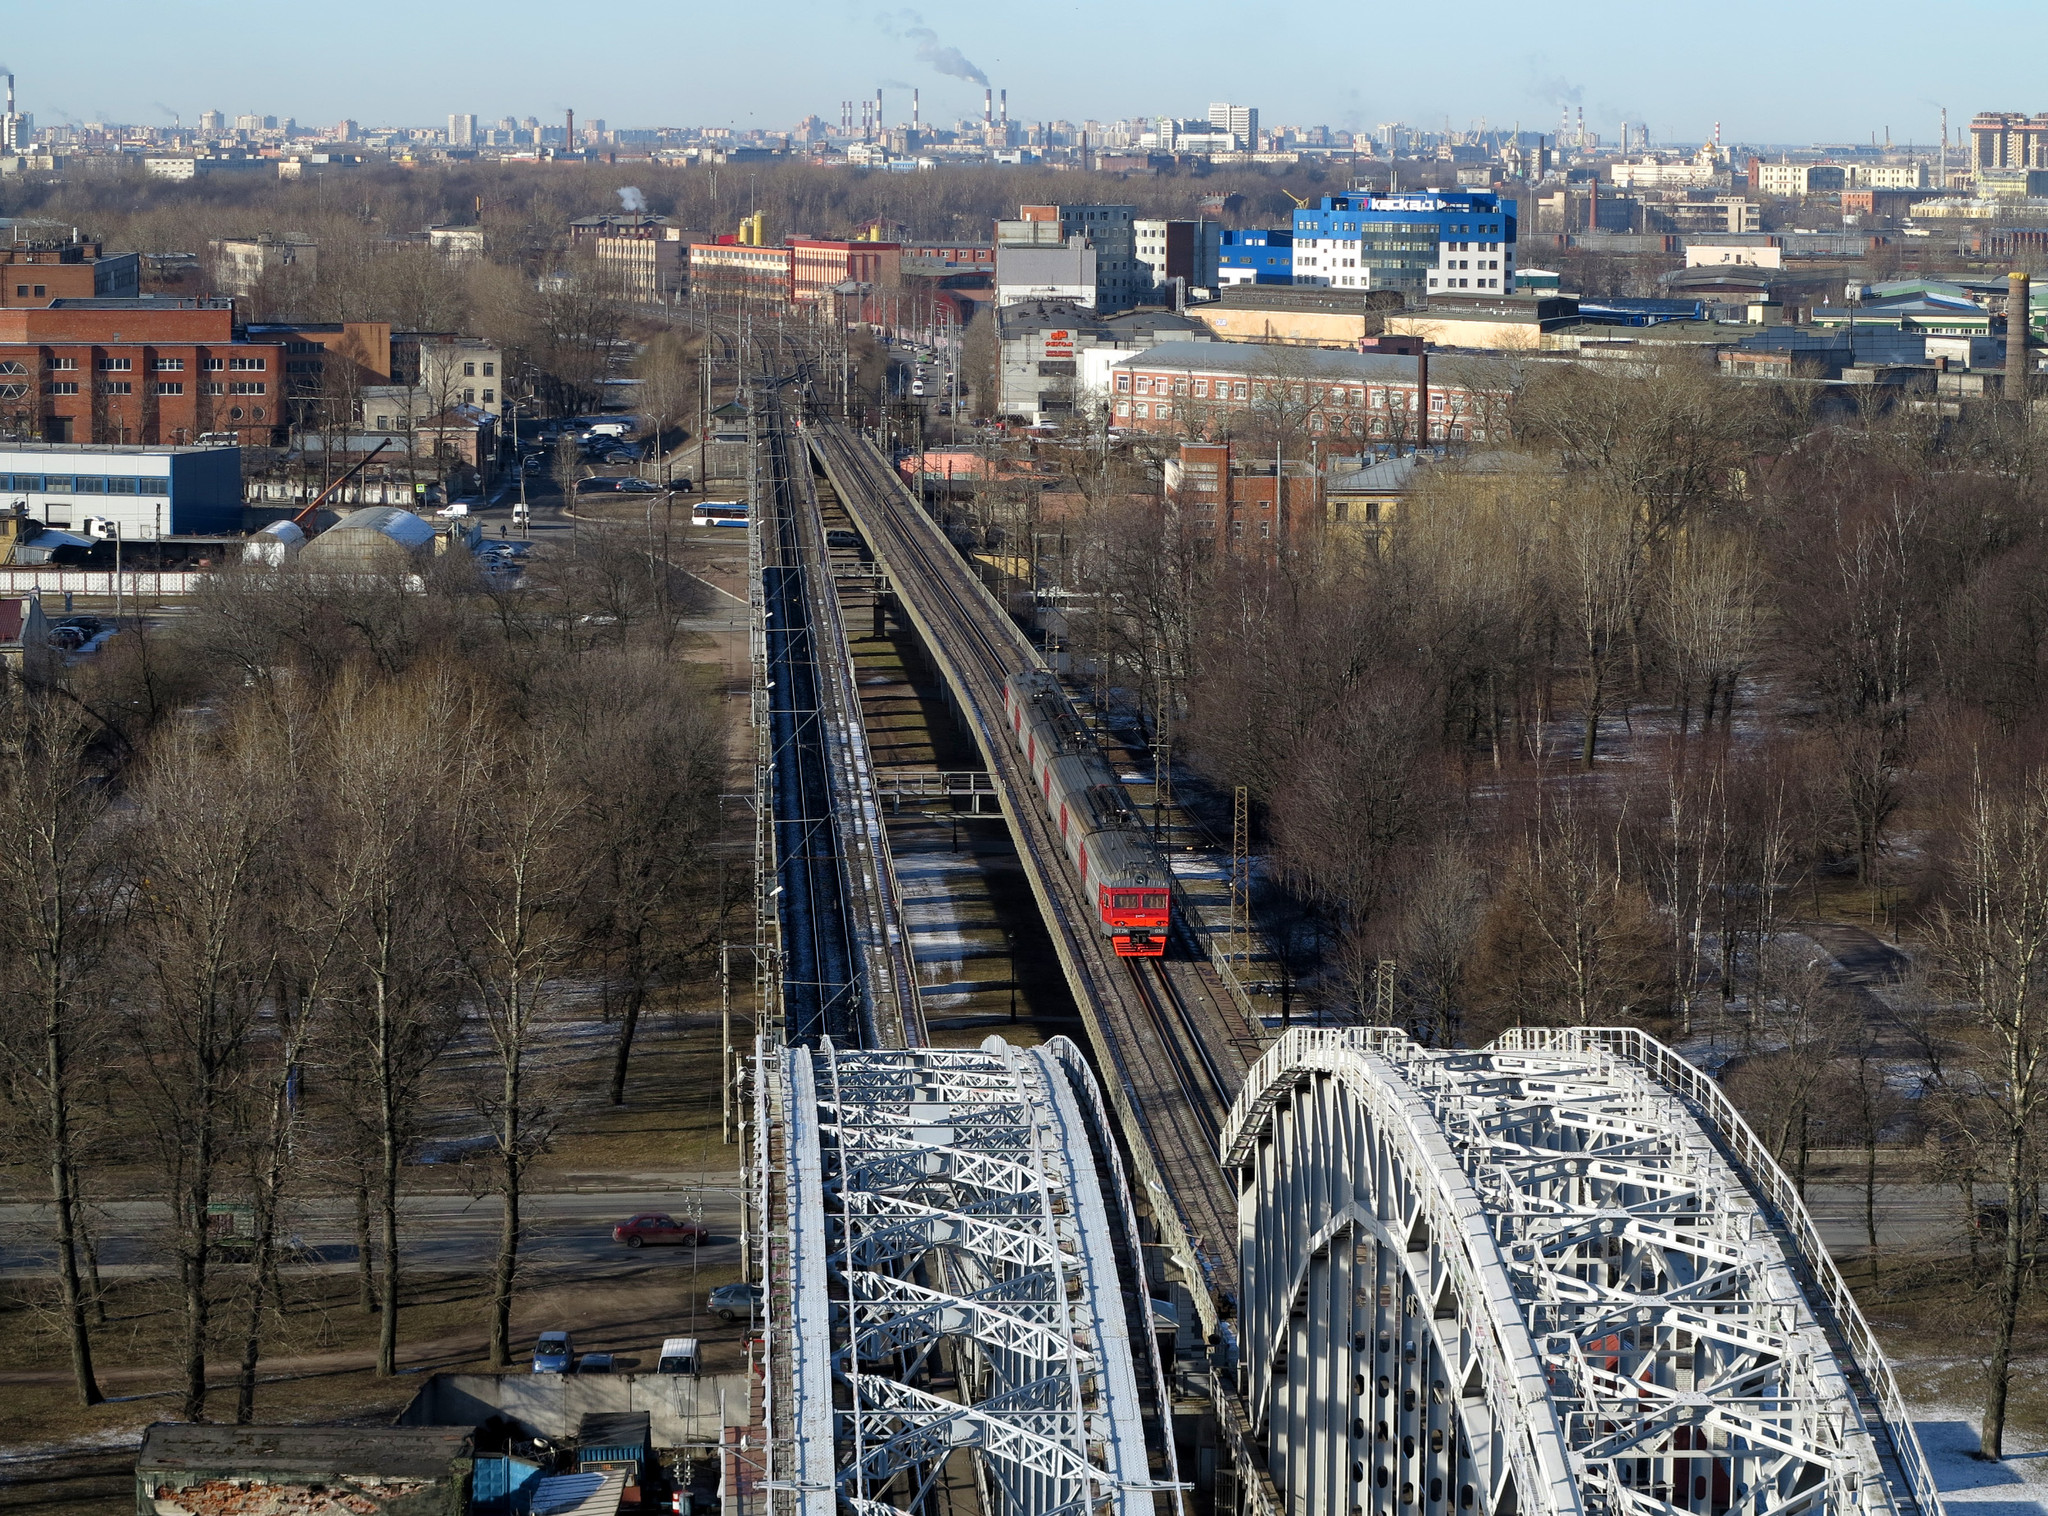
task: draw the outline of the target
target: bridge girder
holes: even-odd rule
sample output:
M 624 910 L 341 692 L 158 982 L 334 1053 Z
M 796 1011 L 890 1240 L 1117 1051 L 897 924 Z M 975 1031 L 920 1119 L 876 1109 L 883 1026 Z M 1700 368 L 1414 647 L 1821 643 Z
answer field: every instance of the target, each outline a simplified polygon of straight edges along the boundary
M 782 1095 L 789 1230 L 790 1320 L 770 1325 L 793 1342 L 794 1493 L 805 1516 L 823 1516 L 838 1506 L 875 1516 L 916 1508 L 952 1458 L 968 1454 L 989 1516 L 1152 1513 L 1160 1492 L 1180 1511 L 1169 1441 L 1160 1471 L 1147 1448 L 1146 1410 L 1164 1405 L 1163 1381 L 1147 1320 L 1134 1319 L 1122 1276 L 1143 1258 L 1122 1170 L 1099 1095 L 1079 1050 L 1063 1039 L 1025 1050 L 991 1037 L 979 1050 L 786 1048 Z
M 1397 1031 L 1295 1029 L 1268 1051 L 1248 1079 L 1224 1132 L 1223 1159 L 1240 1186 L 1241 1384 L 1285 1508 L 1376 1516 L 1848 1516 L 1940 1516 L 1939 1501 L 1888 1370 L 1790 1188 L 1713 1083 L 1640 1032 L 1520 1032 L 1480 1052 L 1427 1050 Z

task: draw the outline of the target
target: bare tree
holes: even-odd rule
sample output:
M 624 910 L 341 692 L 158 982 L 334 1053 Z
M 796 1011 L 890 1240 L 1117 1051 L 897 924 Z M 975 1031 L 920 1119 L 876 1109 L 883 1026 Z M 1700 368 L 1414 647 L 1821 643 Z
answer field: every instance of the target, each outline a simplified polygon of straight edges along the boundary
M 2008 789 L 1995 789 L 1980 775 L 1975 781 L 1962 834 L 1953 905 L 1942 910 L 1931 936 L 1941 981 L 1966 1003 L 1980 1069 L 1979 1097 L 1992 1114 L 1993 1151 L 2007 1199 L 1997 1310 L 1980 1444 L 1985 1457 L 2002 1459 L 2018 1313 L 2026 1282 L 2024 1206 L 2034 1196 L 2038 1177 L 2033 1136 L 2048 1101 L 2048 775 L 2036 770 Z
M 49 1187 L 59 1299 L 75 1390 L 85 1406 L 101 1403 L 87 1321 L 88 1293 L 81 1275 L 78 1109 L 92 1064 L 104 1054 L 103 970 L 110 903 L 105 788 L 91 753 L 92 728 L 74 705 L 18 692 L 0 704 L 0 822 L 10 840 L 0 858 L 0 1050 L 30 1146 L 40 1150 Z
M 335 690 L 326 718 L 326 811 L 321 824 L 330 849 L 316 889 L 326 922 L 337 932 L 338 1024 L 332 1039 L 362 1099 L 361 1121 L 376 1150 L 372 1203 L 382 1262 L 377 1373 L 395 1374 L 400 1308 L 399 1188 L 402 1163 L 417 1137 L 421 1090 L 457 1027 L 451 964 L 436 924 L 448 884 L 457 791 L 481 739 L 483 723 L 475 692 L 452 675 L 431 674 L 403 685 L 379 687 L 350 676 Z
M 184 1315 L 182 1416 L 206 1420 L 206 1366 L 214 1296 L 209 1278 L 214 1210 L 223 1175 L 241 1137 L 238 1108 L 249 1045 L 271 990 L 279 937 L 266 917 L 282 817 L 270 794 L 274 754 L 249 730 L 231 720 L 216 742 L 196 721 L 181 721 L 156 737 L 136 799 L 143 819 L 134 829 L 131 936 L 139 993 L 125 1021 L 134 1045 L 132 1083 L 172 1213 L 172 1243 L 179 1273 Z
M 479 1103 L 493 1128 L 502 1223 L 490 1298 L 490 1356 L 494 1368 L 510 1363 L 510 1318 L 523 1234 L 521 1206 L 526 1168 L 549 1139 L 554 1107 L 528 1083 L 529 1066 L 559 1002 L 559 974 L 576 946 L 572 917 L 582 870 L 572 837 L 577 798 L 567 782 L 560 742 L 543 730 L 504 739 L 487 773 L 479 767 L 463 829 L 467 843 L 451 900 L 450 931 L 474 1011 L 496 1060 L 496 1071 L 478 1090 Z

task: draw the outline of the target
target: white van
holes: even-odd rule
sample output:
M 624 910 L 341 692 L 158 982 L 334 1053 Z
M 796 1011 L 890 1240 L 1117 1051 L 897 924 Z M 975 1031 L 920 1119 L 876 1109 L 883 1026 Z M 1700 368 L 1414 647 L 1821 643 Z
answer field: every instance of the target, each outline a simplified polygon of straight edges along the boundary
M 664 1339 L 656 1367 L 656 1373 L 696 1377 L 702 1372 L 699 1339 L 681 1337 Z
M 603 420 L 592 423 L 581 435 L 580 440 L 587 442 L 603 437 L 625 438 L 631 435 L 633 428 L 632 422 L 621 420 Z

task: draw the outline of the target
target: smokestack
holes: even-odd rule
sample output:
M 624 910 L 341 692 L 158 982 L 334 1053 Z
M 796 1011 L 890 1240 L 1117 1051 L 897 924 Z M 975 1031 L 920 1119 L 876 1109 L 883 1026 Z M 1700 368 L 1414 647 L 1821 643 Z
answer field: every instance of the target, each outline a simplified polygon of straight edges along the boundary
M 2030 332 L 2030 278 L 2026 272 L 2013 271 L 2008 276 L 2006 368 L 2004 386 L 2006 399 L 2023 404 L 2027 398 L 2029 370 L 2027 356 L 2027 345 Z
M 11 72 L 6 75 L 6 115 L 11 118 L 15 113 L 15 77 Z
M 875 99 L 875 113 L 876 135 L 878 140 L 885 138 L 886 134 L 883 100 L 883 90 L 878 87 Z
M 566 111 L 565 132 L 565 152 L 573 152 L 575 140 L 573 107 Z
M 1429 387 L 1427 353 L 1417 352 L 1417 365 L 1416 446 L 1418 451 L 1428 443 Z
M 999 92 L 1000 108 L 1000 124 L 1007 134 L 1009 123 L 1007 108 L 1007 90 L 1005 89 Z
M 920 90 L 913 88 L 913 103 L 911 128 L 913 132 L 917 131 L 921 124 Z
M 993 88 L 985 88 L 984 113 L 984 131 L 990 130 L 993 126 Z

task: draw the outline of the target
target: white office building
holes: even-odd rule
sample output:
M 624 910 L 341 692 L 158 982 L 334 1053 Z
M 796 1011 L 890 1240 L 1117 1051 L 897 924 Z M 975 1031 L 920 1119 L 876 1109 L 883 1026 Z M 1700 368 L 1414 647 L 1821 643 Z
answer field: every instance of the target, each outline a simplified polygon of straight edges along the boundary
M 1211 126 L 1231 134 L 1238 151 L 1256 151 L 1258 147 L 1258 108 L 1218 102 L 1210 104 L 1207 118 Z

